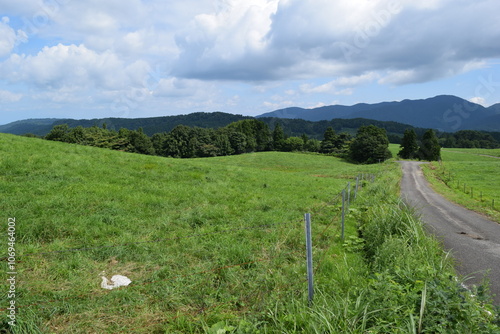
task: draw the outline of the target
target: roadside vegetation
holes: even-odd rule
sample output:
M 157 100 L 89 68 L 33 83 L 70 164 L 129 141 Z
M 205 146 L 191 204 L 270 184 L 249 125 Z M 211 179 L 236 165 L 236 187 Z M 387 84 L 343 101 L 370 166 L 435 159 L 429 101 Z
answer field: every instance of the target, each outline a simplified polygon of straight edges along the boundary
M 498 318 L 484 285 L 470 292 L 463 288 L 453 269 L 453 264 L 434 239 L 425 234 L 421 224 L 398 198 L 400 167 L 392 162 L 368 165 L 354 165 L 332 156 L 300 153 L 265 152 L 201 159 L 176 159 L 134 154 L 86 146 L 0 134 L 0 166 L 3 221 L 16 217 L 18 266 L 17 300 L 18 322 L 16 328 L 10 328 L 4 309 L 0 321 L 0 331 L 10 333 L 388 333 L 499 333 Z M 305 263 L 303 213 L 312 213 L 316 297 L 312 305 L 308 305 Z M 360 181 L 361 188 L 347 215 L 344 241 L 340 237 L 340 191 L 359 174 L 375 176 Z M 117 290 L 100 289 L 101 276 L 126 275 L 133 283 Z M 5 308 L 7 302 L 3 294 L 0 307 Z M 0 288 L 7 291 L 5 280 Z M 7 244 L 4 233 L 1 243 Z
M 500 223 L 500 196 L 498 187 L 500 183 L 500 159 L 486 156 L 495 156 L 499 155 L 500 150 L 476 149 L 446 149 L 442 151 L 442 163 L 434 162 L 427 166 L 423 166 L 424 173 L 434 189 L 453 201 L 467 208 L 481 213 Z

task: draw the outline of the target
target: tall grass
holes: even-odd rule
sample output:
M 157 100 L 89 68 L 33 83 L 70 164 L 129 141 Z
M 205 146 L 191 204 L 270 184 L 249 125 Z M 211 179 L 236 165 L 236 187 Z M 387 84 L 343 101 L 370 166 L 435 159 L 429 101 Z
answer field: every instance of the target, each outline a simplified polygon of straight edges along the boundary
M 396 196 L 398 184 L 394 175 L 395 171 L 384 174 L 364 191 L 352 209 L 352 214 L 357 224 L 364 246 L 357 254 L 363 256 L 363 262 L 356 265 L 365 269 L 350 272 L 351 284 L 339 289 L 333 272 L 330 277 L 331 281 L 318 287 L 318 297 L 312 307 L 308 308 L 295 300 L 282 305 L 282 312 L 274 308 L 271 313 L 275 326 L 282 333 L 477 333 L 498 333 L 500 329 L 496 326 L 498 319 L 487 293 L 487 286 L 481 286 L 475 292 L 464 289 L 453 268 L 453 263 L 434 238 L 426 234 L 420 221 L 416 218 L 412 209 L 408 207 Z M 344 270 L 349 267 L 349 263 L 345 263 Z M 352 244 L 346 244 L 352 249 Z

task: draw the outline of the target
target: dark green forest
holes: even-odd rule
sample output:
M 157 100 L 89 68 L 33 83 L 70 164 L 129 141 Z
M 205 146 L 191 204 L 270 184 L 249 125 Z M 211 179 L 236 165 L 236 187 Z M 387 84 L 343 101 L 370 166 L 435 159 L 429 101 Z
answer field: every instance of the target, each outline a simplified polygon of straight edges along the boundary
M 79 126 L 73 128 L 66 124 L 56 125 L 44 138 L 48 140 L 112 149 L 127 152 L 178 158 L 193 158 L 223 156 L 253 152 L 272 151 L 305 151 L 336 155 L 340 157 L 347 157 L 352 137 L 346 133 L 337 134 L 331 127 L 327 128 L 321 141 L 303 134 L 302 136 L 289 136 L 285 134 L 280 124 L 276 124 L 272 131 L 265 122 L 255 119 L 246 119 L 238 121 L 217 129 L 209 128 L 191 127 L 183 125 L 178 125 L 170 131 L 157 133 L 149 136 L 140 128 L 136 130 L 130 130 L 123 128 L 119 130 L 109 129 L 105 123 L 101 127 L 95 126 L 87 128 Z
M 134 119 L 118 118 L 113 118 L 86 120 L 75 120 L 69 119 L 46 121 L 48 120 L 31 120 L 16 122 L 9 128 L 8 133 L 21 134 L 29 133 L 42 137 L 48 134 L 54 126 L 67 124 L 69 128 L 83 127 L 84 128 L 97 127 L 119 132 L 122 128 L 137 132 L 141 127 L 142 133 L 151 138 L 156 134 L 169 133 L 179 125 L 195 128 L 213 129 L 217 131 L 239 121 L 256 119 L 266 124 L 270 129 L 274 129 L 279 124 L 285 138 L 293 137 L 308 138 L 304 143 L 308 150 L 314 151 L 319 142 L 307 141 L 314 139 L 322 142 L 326 130 L 331 127 L 336 133 L 355 136 L 360 127 L 372 125 L 386 130 L 389 141 L 396 144 L 401 144 L 404 133 L 407 129 L 413 129 L 420 139 L 428 129 L 418 128 L 405 124 L 389 121 L 379 121 L 361 118 L 349 119 L 335 119 L 328 121 L 308 121 L 300 119 L 287 119 L 267 117 L 257 118 L 220 112 L 209 113 L 205 112 L 184 115 Z M 490 132 L 470 130 L 463 130 L 453 133 L 436 131 L 439 143 L 442 147 L 479 148 L 500 148 L 500 132 Z M 296 138 L 288 141 L 288 150 L 295 150 L 300 143 Z M 282 150 L 279 146 L 273 149 Z
M 125 128 L 116 129 L 116 125 L 110 128 L 106 122 L 88 127 L 80 125 L 72 127 L 66 123 L 55 125 L 44 139 L 85 145 L 143 154 L 179 158 L 213 157 L 264 151 L 303 151 L 334 155 L 358 163 L 372 163 L 385 160 L 390 157 L 387 149 L 388 143 L 405 144 L 404 133 L 411 131 L 415 138 L 424 138 L 429 130 L 416 128 L 395 122 L 382 122 L 363 119 L 338 119 L 330 121 L 311 122 L 297 119 L 257 118 L 245 118 L 230 122 L 234 115 L 221 119 L 217 117 L 219 113 L 211 114 L 200 113 L 202 119 L 210 118 L 212 127 L 201 127 L 178 124 L 170 130 L 147 134 L 140 126 L 136 131 Z M 444 133 L 436 132 L 433 136 L 434 144 L 442 147 L 481 148 L 499 148 L 500 143 L 491 133 L 469 130 L 463 130 L 455 133 Z M 420 153 L 414 156 L 428 160 Z M 190 117 L 188 123 L 194 124 Z M 224 126 L 216 127 L 228 123 Z

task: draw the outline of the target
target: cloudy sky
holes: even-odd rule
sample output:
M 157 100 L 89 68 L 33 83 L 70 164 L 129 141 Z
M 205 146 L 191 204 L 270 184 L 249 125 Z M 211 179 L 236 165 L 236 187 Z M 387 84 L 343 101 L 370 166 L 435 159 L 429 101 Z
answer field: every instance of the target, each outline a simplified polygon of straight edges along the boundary
M 146 117 L 216 111 L 253 115 L 291 106 L 310 108 L 322 105 L 368 103 L 426 98 L 442 94 L 451 94 L 488 106 L 500 101 L 500 1 L 494 0 L 169 0 L 0 0 L 0 124 L 27 118 L 49 118 Z

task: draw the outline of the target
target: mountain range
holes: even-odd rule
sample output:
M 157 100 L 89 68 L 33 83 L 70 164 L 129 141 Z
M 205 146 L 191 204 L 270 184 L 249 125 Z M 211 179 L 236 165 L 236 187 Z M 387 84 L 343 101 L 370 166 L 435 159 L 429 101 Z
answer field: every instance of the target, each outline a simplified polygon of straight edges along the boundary
M 441 95 L 432 98 L 417 100 L 405 100 L 398 102 L 385 102 L 373 104 L 360 103 L 352 106 L 334 105 L 310 109 L 306 109 L 295 107 L 282 109 L 263 114 L 257 117 L 272 117 L 292 119 L 302 119 L 312 121 L 330 120 L 340 118 L 346 119 L 361 118 L 383 121 L 392 121 L 422 128 L 431 128 L 446 132 L 453 132 L 461 130 L 473 130 L 500 131 L 500 103 L 487 108 L 455 96 Z
M 273 123 L 269 118 L 292 119 L 300 119 L 313 122 L 322 121 L 330 121 L 334 119 L 365 119 L 406 124 L 419 128 L 430 128 L 445 132 L 455 132 L 461 130 L 480 130 L 494 132 L 500 132 L 500 102 L 487 108 L 455 96 L 441 95 L 432 98 L 417 100 L 405 100 L 398 102 L 385 102 L 373 104 L 360 103 L 352 106 L 334 105 L 310 109 L 294 107 L 277 110 L 257 116 L 269 123 Z M 133 130 L 143 128 L 144 133 L 150 135 L 160 132 L 168 132 L 179 124 L 209 128 L 222 127 L 236 121 L 253 117 L 217 112 L 208 113 L 200 112 L 186 115 L 128 119 L 124 118 L 109 118 L 85 120 L 65 119 L 31 119 L 14 122 L 0 126 L 0 132 L 16 134 L 20 135 L 30 133 L 41 136 L 46 134 L 56 125 L 65 123 L 72 127 L 80 126 L 89 127 L 94 125 L 101 126 L 105 124 L 110 129 L 118 130 L 122 127 Z

